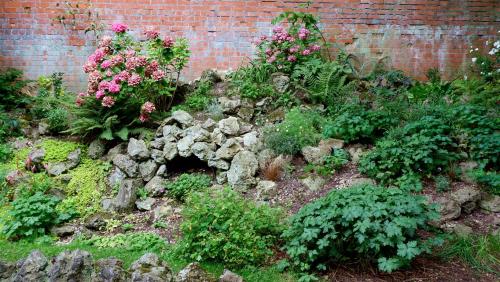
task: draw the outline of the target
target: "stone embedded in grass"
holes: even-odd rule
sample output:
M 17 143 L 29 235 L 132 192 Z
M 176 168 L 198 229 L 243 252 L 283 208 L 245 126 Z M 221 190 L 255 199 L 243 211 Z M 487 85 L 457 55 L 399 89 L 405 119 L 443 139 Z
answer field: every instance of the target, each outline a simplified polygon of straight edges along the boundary
M 104 156 L 106 148 L 105 145 L 104 141 L 100 139 L 96 139 L 90 143 L 87 151 L 87 155 L 92 159 L 98 159 Z
M 66 251 L 61 253 L 53 260 L 50 268 L 48 272 L 49 281 L 89 281 L 93 272 L 93 263 L 92 256 L 88 252 L 80 250 L 75 250 L 73 251 Z

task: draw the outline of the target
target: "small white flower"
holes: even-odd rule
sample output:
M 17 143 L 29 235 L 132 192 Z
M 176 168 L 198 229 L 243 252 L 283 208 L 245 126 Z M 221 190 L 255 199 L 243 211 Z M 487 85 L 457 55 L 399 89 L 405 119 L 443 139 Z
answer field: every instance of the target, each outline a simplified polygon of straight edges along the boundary
M 476 48 L 475 47 L 475 51 L 478 51 L 480 49 Z
M 469 49 L 469 53 L 472 53 L 473 52 L 472 48 L 470 51 Z
M 487 46 L 489 45 L 489 41 L 487 40 L 485 43 L 486 47 Z
M 468 78 L 468 76 L 466 75 L 464 75 L 464 80 L 467 80 Z
M 472 57 L 472 63 L 475 63 L 477 60 L 478 59 L 474 57 L 473 59 Z
M 500 46 L 500 40 L 495 42 L 494 42 L 493 46 L 494 44 L 494 47 L 499 48 Z

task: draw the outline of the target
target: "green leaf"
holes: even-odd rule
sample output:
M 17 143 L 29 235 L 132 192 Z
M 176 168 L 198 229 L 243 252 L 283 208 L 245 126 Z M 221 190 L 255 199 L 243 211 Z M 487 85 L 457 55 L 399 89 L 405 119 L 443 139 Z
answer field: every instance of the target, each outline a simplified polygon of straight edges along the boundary
M 116 132 L 115 133 L 116 137 L 117 136 L 124 141 L 128 140 L 128 137 L 129 131 L 127 127 L 123 127 L 123 128 Z

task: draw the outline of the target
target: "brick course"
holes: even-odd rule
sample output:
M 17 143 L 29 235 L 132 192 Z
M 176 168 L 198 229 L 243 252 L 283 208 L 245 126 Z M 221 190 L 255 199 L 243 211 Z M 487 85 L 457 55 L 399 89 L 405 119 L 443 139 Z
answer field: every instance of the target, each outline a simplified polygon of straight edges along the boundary
M 0 68 L 13 67 L 23 69 L 28 79 L 58 71 L 65 73 L 68 84 L 72 90 L 83 89 L 87 78 L 80 67 L 94 48 L 91 34 L 85 34 L 83 30 L 88 22 L 86 12 L 99 15 L 99 21 L 106 25 L 119 21 L 127 24 L 138 37 L 145 26 L 156 26 L 164 35 L 183 36 L 189 39 L 192 53 L 190 63 L 182 75 L 187 79 L 198 76 L 205 68 L 234 69 L 249 59 L 253 53 L 252 40 L 262 34 L 269 34 L 271 29 L 270 21 L 282 11 L 296 8 L 304 0 L 282 1 L 252 1 L 158 0 L 115 0 L 69 1 L 81 4 L 76 10 L 75 21 L 68 20 L 66 25 L 60 24 L 56 19 L 68 10 L 63 1 L 43 0 L 0 0 Z M 500 0 L 319 0 L 308 9 L 321 17 L 321 25 L 329 41 L 355 54 L 368 65 L 383 58 L 393 67 L 403 70 L 415 77 L 422 78 L 427 69 L 437 67 L 448 77 L 456 75 L 456 70 L 463 69 L 470 60 L 467 56 L 469 46 L 500 37 Z

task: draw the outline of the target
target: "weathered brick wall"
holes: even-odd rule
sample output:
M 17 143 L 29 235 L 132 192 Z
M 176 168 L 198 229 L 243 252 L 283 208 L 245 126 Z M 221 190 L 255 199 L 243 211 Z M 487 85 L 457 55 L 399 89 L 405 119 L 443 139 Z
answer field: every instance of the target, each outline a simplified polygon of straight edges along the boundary
M 282 1 L 252 1 L 160 0 L 117 0 L 69 1 L 81 5 L 76 10 L 75 21 L 68 19 L 64 25 L 55 20 L 69 10 L 64 1 L 48 0 L 0 0 L 0 68 L 13 67 L 24 69 L 27 77 L 32 78 L 58 71 L 64 72 L 71 89 L 83 88 L 86 78 L 81 68 L 85 59 L 94 49 L 91 34 L 85 34 L 83 30 L 88 21 L 88 16 L 83 13 L 91 11 L 93 18 L 98 13 L 99 21 L 107 26 L 114 22 L 125 22 L 137 35 L 147 26 L 156 26 L 165 34 L 187 37 L 190 41 L 192 56 L 189 66 L 183 73 L 186 78 L 196 77 L 203 69 L 210 68 L 224 69 L 235 68 L 247 60 L 253 53 L 252 40 L 261 34 L 269 34 L 271 28 L 270 20 L 282 11 L 295 8 L 304 0 Z M 320 16 L 322 28 L 330 41 L 356 54 L 365 62 L 371 62 L 384 57 L 393 67 L 401 69 L 418 78 L 429 68 L 436 67 L 449 76 L 457 69 L 465 67 L 469 45 L 500 36 L 500 0 L 321 0 L 314 3 L 309 10 Z

